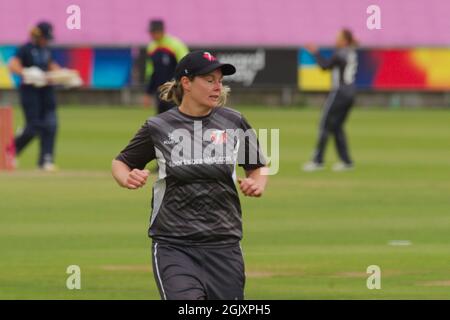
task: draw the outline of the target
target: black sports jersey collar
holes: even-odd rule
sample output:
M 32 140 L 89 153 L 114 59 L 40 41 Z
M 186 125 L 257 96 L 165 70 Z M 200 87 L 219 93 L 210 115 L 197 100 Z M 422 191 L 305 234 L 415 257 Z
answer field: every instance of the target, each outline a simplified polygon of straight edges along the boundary
M 218 107 L 214 107 L 209 114 L 202 116 L 194 116 L 186 114 L 179 110 L 179 107 L 175 107 L 176 111 L 182 116 L 188 118 L 192 120 L 202 120 L 206 119 L 210 117 L 215 113 L 217 108 L 220 108 Z

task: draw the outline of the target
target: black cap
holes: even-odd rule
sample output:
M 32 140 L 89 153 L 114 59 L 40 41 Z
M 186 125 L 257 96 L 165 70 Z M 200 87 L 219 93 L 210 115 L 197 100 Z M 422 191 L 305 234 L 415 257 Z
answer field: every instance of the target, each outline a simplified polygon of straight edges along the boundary
M 184 57 L 180 60 L 175 70 L 175 79 L 178 80 L 185 76 L 191 77 L 199 75 L 207 74 L 215 70 L 220 68 L 224 76 L 233 74 L 236 72 L 236 68 L 232 64 L 221 63 L 210 53 L 206 51 L 194 51 L 189 53 Z
M 48 22 L 43 21 L 43 22 L 38 23 L 36 27 L 40 30 L 40 33 L 42 37 L 48 40 L 53 40 L 53 26 Z
M 149 26 L 149 30 L 150 32 L 159 31 L 164 31 L 164 21 L 162 20 L 151 20 Z

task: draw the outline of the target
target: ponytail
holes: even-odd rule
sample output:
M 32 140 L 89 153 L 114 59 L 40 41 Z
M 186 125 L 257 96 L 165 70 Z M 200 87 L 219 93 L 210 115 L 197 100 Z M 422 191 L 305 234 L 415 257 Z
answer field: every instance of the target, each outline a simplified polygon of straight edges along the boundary
M 168 102 L 171 102 L 178 106 L 181 104 L 184 93 L 183 89 L 180 82 L 175 80 L 172 80 L 165 83 L 159 87 L 160 96 L 161 100 Z

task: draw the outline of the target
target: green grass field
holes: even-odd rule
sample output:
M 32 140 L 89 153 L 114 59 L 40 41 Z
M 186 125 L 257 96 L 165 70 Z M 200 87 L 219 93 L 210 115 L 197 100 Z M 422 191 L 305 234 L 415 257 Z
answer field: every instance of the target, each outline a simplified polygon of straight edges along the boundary
M 328 145 L 327 170 L 316 173 L 300 172 L 300 165 L 309 159 L 315 140 L 319 113 L 317 109 L 269 109 L 247 107 L 241 109 L 255 128 L 280 128 L 280 172 L 270 178 L 266 194 L 260 199 L 242 198 L 244 217 L 244 234 L 243 247 L 247 271 L 246 299 L 450 299 L 450 112 L 443 110 L 372 110 L 356 108 L 352 114 L 347 129 L 357 168 L 352 172 L 335 173 L 329 169 L 336 158 L 333 144 Z M 61 170 L 55 174 L 36 171 L 37 143 L 29 147 L 20 158 L 20 168 L 12 173 L 0 173 L 0 299 L 159 299 L 151 269 L 150 242 L 146 235 L 149 216 L 151 184 L 138 191 L 121 190 L 113 180 L 109 171 L 111 159 L 121 150 L 151 112 L 135 108 L 112 108 L 63 106 L 60 110 L 60 127 L 57 156 Z M 66 285 L 66 267 L 73 264 L 81 267 L 81 290 L 67 290 Z M 381 290 L 369 290 L 366 286 L 368 265 L 378 265 L 381 269 Z M 410 246 L 390 246 L 390 240 L 410 240 Z M 21 112 L 16 108 L 16 127 L 22 123 Z

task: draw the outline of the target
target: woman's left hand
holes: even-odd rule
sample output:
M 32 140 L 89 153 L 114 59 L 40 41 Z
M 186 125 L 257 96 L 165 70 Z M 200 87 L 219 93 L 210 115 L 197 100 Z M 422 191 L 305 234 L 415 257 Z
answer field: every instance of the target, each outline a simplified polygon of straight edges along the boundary
M 238 178 L 238 182 L 241 190 L 244 195 L 247 196 L 256 197 L 260 197 L 264 191 L 264 187 L 255 180 L 255 179 L 251 178 L 247 178 L 241 179 L 243 178 Z

